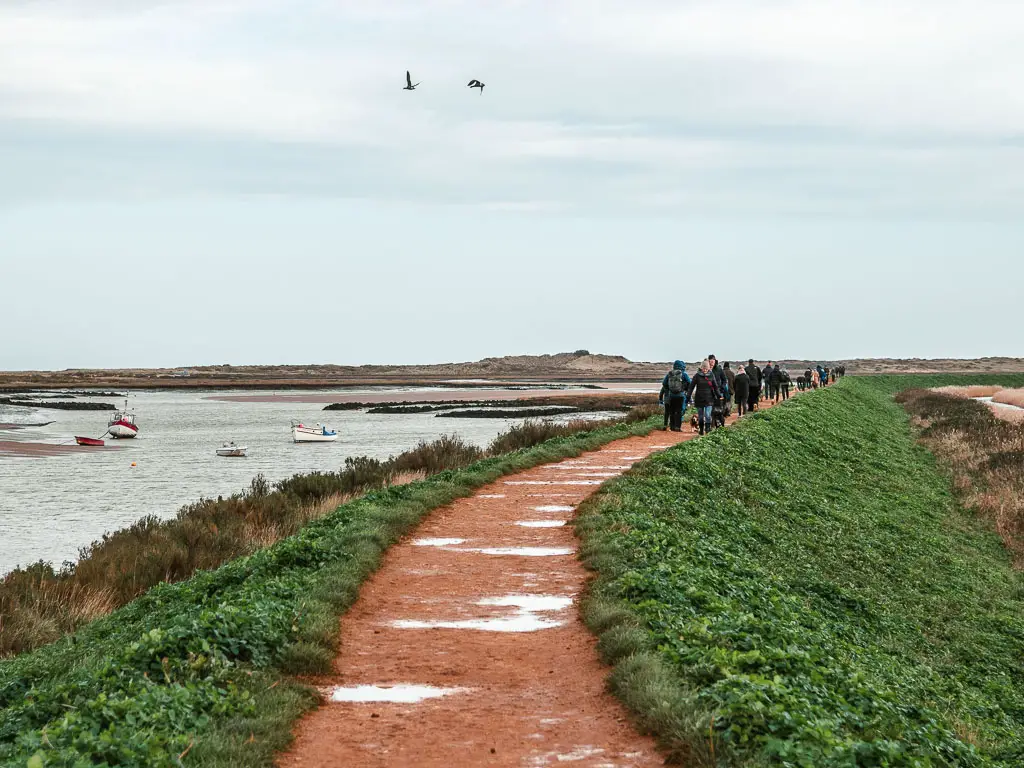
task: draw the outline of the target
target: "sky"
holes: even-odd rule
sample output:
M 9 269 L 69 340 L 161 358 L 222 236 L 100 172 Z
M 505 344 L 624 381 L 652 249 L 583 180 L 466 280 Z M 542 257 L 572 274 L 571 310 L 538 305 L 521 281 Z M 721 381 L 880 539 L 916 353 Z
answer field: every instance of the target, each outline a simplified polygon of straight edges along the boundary
M 585 349 L 643 360 L 695 359 L 715 351 L 722 359 L 1023 356 L 1024 238 L 1024 4 L 943 0 L 509 0 L 484 3 L 456 0 L 6 0 L 0 4 L 0 369 L 328 363 L 428 363 Z M 482 94 L 465 86 L 473 77 L 487 84 Z M 406 68 L 420 87 L 403 91 Z

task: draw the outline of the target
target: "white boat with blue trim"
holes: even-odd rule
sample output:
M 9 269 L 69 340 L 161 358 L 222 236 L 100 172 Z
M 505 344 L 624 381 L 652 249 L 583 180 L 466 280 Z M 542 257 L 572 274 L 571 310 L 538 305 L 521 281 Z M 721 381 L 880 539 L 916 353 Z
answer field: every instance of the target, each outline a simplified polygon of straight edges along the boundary
M 292 435 L 294 443 L 307 442 L 333 442 L 337 440 L 339 434 L 334 430 L 329 430 L 326 425 L 318 423 L 312 427 L 293 421 L 292 424 Z

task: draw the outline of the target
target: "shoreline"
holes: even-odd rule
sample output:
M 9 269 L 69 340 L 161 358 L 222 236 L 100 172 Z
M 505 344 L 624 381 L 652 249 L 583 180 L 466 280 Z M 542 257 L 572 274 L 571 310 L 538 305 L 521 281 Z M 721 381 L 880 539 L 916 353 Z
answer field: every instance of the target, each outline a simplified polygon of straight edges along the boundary
M 598 389 L 572 389 L 568 388 L 546 389 L 513 389 L 479 388 L 461 395 L 458 391 L 447 390 L 437 391 L 414 391 L 388 390 L 377 392 L 286 394 L 268 394 L 211 395 L 203 398 L 208 401 L 227 402 L 327 404 L 348 402 L 379 403 L 404 402 L 472 401 L 488 400 L 493 401 L 516 400 L 526 397 L 569 397 L 583 394 L 594 397 L 613 396 L 627 389 L 642 387 L 650 388 L 651 393 L 656 395 L 660 382 L 644 382 L 630 381 L 618 383 L 620 388 L 615 387 L 613 382 L 603 382 L 609 386 Z

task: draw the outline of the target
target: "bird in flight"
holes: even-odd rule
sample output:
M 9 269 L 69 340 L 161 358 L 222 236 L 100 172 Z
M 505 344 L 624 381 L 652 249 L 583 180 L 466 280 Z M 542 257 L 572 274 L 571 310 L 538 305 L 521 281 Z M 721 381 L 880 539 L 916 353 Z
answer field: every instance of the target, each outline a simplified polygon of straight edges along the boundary
M 471 88 L 479 88 L 481 95 L 485 84 L 476 79 L 472 79 L 467 85 Z
M 411 75 L 409 71 L 407 71 L 406 74 L 407 85 L 402 89 L 407 90 L 414 90 L 420 83 L 413 84 L 411 80 Z

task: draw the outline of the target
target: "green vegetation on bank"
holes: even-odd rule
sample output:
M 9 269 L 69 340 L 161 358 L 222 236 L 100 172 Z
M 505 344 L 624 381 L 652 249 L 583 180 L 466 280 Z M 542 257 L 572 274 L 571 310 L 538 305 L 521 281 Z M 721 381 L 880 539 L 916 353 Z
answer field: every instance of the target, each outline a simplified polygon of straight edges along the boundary
M 491 450 L 527 445 L 544 436 L 554 437 L 538 445 L 480 461 L 460 470 L 446 470 L 420 481 L 379 490 L 341 506 L 278 543 L 177 583 L 158 585 L 114 613 L 85 625 L 74 635 L 0 663 L 0 766 L 77 766 L 270 765 L 274 752 L 288 744 L 293 720 L 317 701 L 313 693 L 287 676 L 327 672 L 334 657 L 338 618 L 356 598 L 360 584 L 377 566 L 384 550 L 413 528 L 425 514 L 503 475 L 574 455 L 619 438 L 650 432 L 657 422 L 651 419 L 572 432 L 565 425 L 525 424 L 510 431 Z
M 851 378 L 749 418 L 737 426 L 656 455 L 584 504 L 577 524 L 589 565 L 599 572 L 584 610 L 605 657 L 615 665 L 611 687 L 675 758 L 688 765 L 869 766 L 1024 766 L 1024 608 L 1021 578 L 991 526 L 956 505 L 948 478 L 915 439 L 908 418 L 891 395 L 906 387 L 965 383 L 961 376 Z M 969 382 L 1015 384 L 1022 377 L 974 376 Z

